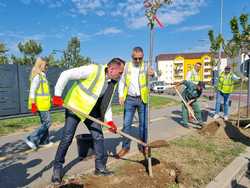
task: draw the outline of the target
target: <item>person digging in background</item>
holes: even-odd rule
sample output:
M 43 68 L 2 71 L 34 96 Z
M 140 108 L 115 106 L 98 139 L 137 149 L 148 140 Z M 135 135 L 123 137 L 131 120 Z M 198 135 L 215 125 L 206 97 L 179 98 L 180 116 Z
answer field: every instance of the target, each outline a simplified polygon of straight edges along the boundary
M 198 82 L 198 84 L 194 84 L 193 82 L 184 80 L 185 81 L 176 84 L 177 90 L 180 85 L 184 85 L 185 87 L 181 95 L 188 105 L 193 109 L 195 116 L 198 121 L 199 122 L 194 122 L 198 124 L 196 125 L 202 126 L 203 122 L 202 121 L 202 117 L 201 113 L 200 106 L 198 99 L 201 95 L 203 90 L 205 87 L 205 83 L 201 81 Z M 187 107 L 182 102 L 182 116 L 183 120 L 182 121 L 182 125 L 187 128 L 189 128 L 188 121 L 188 115 L 189 115 Z
M 123 72 L 125 62 L 119 58 L 113 58 L 106 66 L 93 64 L 72 69 L 62 72 L 55 86 L 55 95 L 53 98 L 53 104 L 56 106 L 62 106 L 63 104 L 77 110 L 78 111 L 89 115 L 102 121 L 105 119 L 110 127 L 109 131 L 116 133 L 117 128 L 115 124 L 112 120 L 111 102 L 118 80 Z M 114 174 L 106 168 L 107 154 L 104 148 L 104 138 L 101 125 L 98 124 L 88 119 L 67 109 L 66 108 L 65 117 L 65 124 L 63 134 L 55 156 L 53 173 L 52 178 L 52 183 L 59 183 L 62 181 L 63 173 L 63 164 L 65 161 L 65 156 L 74 136 L 77 126 L 82 120 L 89 130 L 93 138 L 95 157 L 95 175 L 102 176 L 108 176 Z M 71 88 L 67 93 L 64 102 L 61 96 L 66 85 L 69 80 L 75 80 L 75 82 Z
M 229 103 L 229 99 L 230 95 L 233 91 L 233 89 L 235 81 L 242 79 L 231 72 L 231 66 L 229 65 L 227 65 L 224 70 L 224 71 L 219 74 L 219 77 L 218 82 L 216 87 L 217 89 L 216 97 L 215 114 L 213 118 L 215 119 L 219 118 L 220 106 L 221 99 L 223 98 L 224 102 L 224 120 L 228 120 Z
M 30 76 L 30 90 L 29 94 L 28 107 L 32 112 L 34 114 L 38 113 L 38 114 L 40 118 L 41 126 L 27 137 L 25 140 L 25 142 L 29 147 L 33 149 L 37 149 L 38 146 L 48 146 L 52 144 L 49 140 L 49 128 L 51 124 L 51 119 L 49 109 L 50 111 L 51 104 L 51 100 L 49 88 L 49 84 L 45 73 L 47 71 L 48 67 L 47 61 L 41 58 L 37 58 L 37 59 L 32 69 Z
M 202 81 L 201 75 L 200 75 L 202 64 L 199 62 L 195 64 L 193 69 L 187 72 L 186 80 L 189 81 L 193 82 L 194 84 L 198 84 L 199 81 Z

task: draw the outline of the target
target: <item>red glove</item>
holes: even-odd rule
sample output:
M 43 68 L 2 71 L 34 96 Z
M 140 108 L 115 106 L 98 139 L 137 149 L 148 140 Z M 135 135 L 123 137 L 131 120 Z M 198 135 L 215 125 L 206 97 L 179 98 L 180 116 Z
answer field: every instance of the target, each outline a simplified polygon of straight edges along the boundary
M 37 107 L 35 103 L 32 103 L 31 110 L 31 111 L 34 115 L 37 111 L 38 110 Z
M 64 102 L 62 98 L 63 97 L 57 96 L 53 96 L 53 105 L 55 106 L 62 107 L 62 106 Z
M 117 127 L 113 121 L 109 121 L 105 123 L 111 127 L 108 129 L 108 130 L 113 133 L 116 133 L 117 131 Z

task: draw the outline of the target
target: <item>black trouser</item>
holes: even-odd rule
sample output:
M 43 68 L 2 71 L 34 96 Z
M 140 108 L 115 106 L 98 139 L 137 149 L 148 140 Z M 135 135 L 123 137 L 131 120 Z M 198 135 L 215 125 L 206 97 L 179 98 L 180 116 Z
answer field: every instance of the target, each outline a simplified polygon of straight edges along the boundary
M 80 122 L 80 118 L 75 115 L 75 114 L 68 110 L 67 109 L 65 113 L 66 119 L 65 124 L 63 132 L 62 138 L 58 147 L 54 163 L 54 168 L 60 168 L 62 167 L 64 162 L 65 162 L 65 156 L 69 147 L 72 142 L 77 126 Z M 101 127 L 99 124 L 95 123 L 90 120 L 86 119 L 84 122 L 87 127 L 89 130 L 92 136 L 94 144 L 94 149 L 96 157 L 95 162 L 95 168 L 101 170 L 105 168 L 107 160 L 107 153 L 104 147 L 104 139 Z M 93 116 L 93 117 L 101 119 L 100 116 L 99 108 L 95 107 L 100 105 L 96 105 L 89 115 Z

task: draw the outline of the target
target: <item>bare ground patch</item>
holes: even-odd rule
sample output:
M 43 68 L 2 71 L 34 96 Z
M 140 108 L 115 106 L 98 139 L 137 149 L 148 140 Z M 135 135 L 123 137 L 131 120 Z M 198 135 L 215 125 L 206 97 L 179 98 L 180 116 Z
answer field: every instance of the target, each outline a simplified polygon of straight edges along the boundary
M 152 149 L 153 163 L 153 178 L 149 177 L 147 171 L 147 164 L 142 155 L 136 155 L 124 160 L 118 160 L 110 166 L 110 169 L 114 171 L 115 175 L 111 177 L 98 177 L 91 174 L 82 175 L 76 178 L 66 179 L 64 184 L 60 186 L 60 188 L 69 186 L 73 188 L 77 187 L 92 188 L 142 188 L 169 188 L 167 187 L 176 188 L 178 187 L 183 188 L 199 188 L 204 187 L 226 166 L 237 156 L 244 150 L 244 145 L 239 141 L 237 142 L 227 136 L 229 134 L 225 132 L 224 126 L 219 126 L 214 135 L 210 135 L 194 133 L 194 134 L 170 141 L 168 147 L 164 147 Z M 224 134 L 220 133 L 224 130 Z

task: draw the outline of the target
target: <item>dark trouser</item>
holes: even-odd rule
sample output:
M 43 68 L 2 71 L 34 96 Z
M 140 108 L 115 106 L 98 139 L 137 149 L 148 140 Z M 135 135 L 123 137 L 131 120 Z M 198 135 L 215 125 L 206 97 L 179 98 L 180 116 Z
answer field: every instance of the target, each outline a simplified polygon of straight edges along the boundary
M 66 110 L 66 119 L 64 128 L 62 138 L 58 147 L 54 163 L 54 168 L 62 168 L 63 164 L 65 161 L 65 156 L 69 147 L 72 142 L 77 126 L 80 122 L 80 118 L 75 115 L 75 114 L 68 110 Z M 100 125 L 89 120 L 85 120 L 84 122 L 85 124 L 89 130 L 92 136 L 94 144 L 94 149 L 96 157 L 95 162 L 95 168 L 101 170 L 103 170 L 106 166 L 107 158 L 107 154 L 104 147 L 104 139 L 101 127 Z M 99 114 L 99 112 L 93 109 L 90 115 L 94 117 L 98 118 Z
M 33 142 L 38 146 L 40 144 L 45 144 L 49 143 L 49 128 L 51 124 L 50 112 L 48 111 L 38 111 L 39 116 L 40 118 L 41 126 L 28 136 L 28 139 Z
M 139 122 L 139 135 L 140 139 L 144 142 L 147 142 L 147 106 L 141 99 L 141 97 L 135 97 L 127 96 L 125 103 L 124 110 L 124 123 L 123 132 L 128 133 L 126 134 L 131 134 L 131 127 L 134 116 L 136 109 L 138 110 Z M 126 149 L 130 149 L 130 140 L 126 138 L 123 142 L 122 144 L 122 148 Z M 141 146 L 139 146 L 139 149 L 141 149 Z

